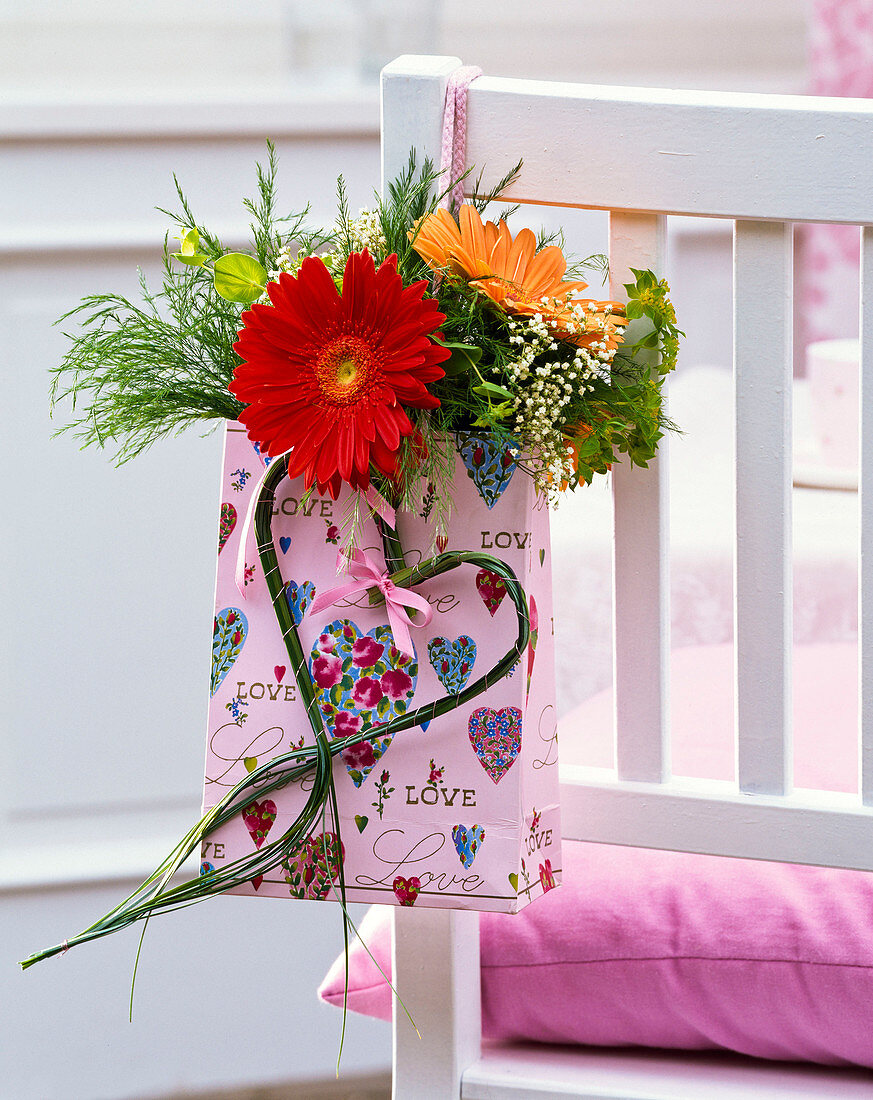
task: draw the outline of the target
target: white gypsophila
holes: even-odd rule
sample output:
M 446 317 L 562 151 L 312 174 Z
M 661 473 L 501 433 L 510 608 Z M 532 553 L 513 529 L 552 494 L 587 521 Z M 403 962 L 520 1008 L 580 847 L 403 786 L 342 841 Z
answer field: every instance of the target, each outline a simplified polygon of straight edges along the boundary
M 508 324 L 510 330 L 509 343 L 517 350 L 517 357 L 505 365 L 505 371 L 516 394 L 513 404 L 513 433 L 524 440 L 535 485 L 546 497 L 551 507 L 556 507 L 561 498 L 561 485 L 573 478 L 574 465 L 563 431 L 567 420 L 566 409 L 578 393 L 593 390 L 596 379 L 607 377 L 614 352 L 608 348 L 605 340 L 595 341 L 589 348 L 563 344 L 566 357 L 543 359 L 543 353 L 560 351 L 562 346 L 555 338 L 555 330 L 540 313 L 529 317 L 511 319 Z M 596 311 L 577 303 L 565 330 L 568 335 L 606 329 L 606 321 L 592 316 Z
M 278 281 L 280 274 L 293 271 L 300 264 L 296 257 L 292 258 L 289 248 L 286 246 L 280 250 L 275 259 L 275 268 L 268 271 L 268 276 L 271 281 Z
M 349 221 L 348 228 L 351 247 L 351 251 L 359 252 L 367 249 L 375 257 L 384 255 L 387 248 L 387 241 L 383 233 L 377 212 L 362 207 L 357 217 Z

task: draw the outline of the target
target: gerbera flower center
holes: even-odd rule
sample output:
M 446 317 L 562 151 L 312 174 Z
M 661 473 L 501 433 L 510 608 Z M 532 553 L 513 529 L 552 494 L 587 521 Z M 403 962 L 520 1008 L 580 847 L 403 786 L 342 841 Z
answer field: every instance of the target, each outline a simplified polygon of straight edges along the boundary
M 316 361 L 315 373 L 318 384 L 325 397 L 333 404 L 344 405 L 354 402 L 371 383 L 377 368 L 377 362 L 366 342 L 357 336 L 344 335 L 327 343 Z

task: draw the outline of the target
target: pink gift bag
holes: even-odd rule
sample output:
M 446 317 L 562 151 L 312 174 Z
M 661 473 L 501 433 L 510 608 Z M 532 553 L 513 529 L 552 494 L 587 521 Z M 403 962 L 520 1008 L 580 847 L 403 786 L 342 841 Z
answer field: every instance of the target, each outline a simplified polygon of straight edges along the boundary
M 479 436 L 459 436 L 451 515 L 446 542 L 433 547 L 438 494 L 424 483 L 417 509 L 397 512 L 396 528 L 407 566 L 414 567 L 441 552 L 470 551 L 499 558 L 516 573 L 530 622 L 529 643 L 509 675 L 489 677 L 486 689 L 461 705 L 406 728 L 357 740 L 356 733 L 377 729 L 438 699 L 456 698 L 499 663 L 518 638 L 518 614 L 503 579 L 492 571 L 466 562 L 408 589 L 433 612 L 428 624 L 415 614 L 405 645 L 376 583 L 387 570 L 382 540 L 374 518 L 365 522 L 357 542 L 358 557 L 367 559 L 371 586 L 364 590 L 338 559 L 347 516 L 357 494 L 344 485 L 336 502 L 283 477 L 275 488 L 271 531 L 284 601 L 300 637 L 304 667 L 293 668 L 252 533 L 245 530 L 247 509 L 264 471 L 265 461 L 239 424 L 229 423 L 226 434 L 222 480 L 212 667 L 203 811 L 215 806 L 246 775 L 264 775 L 244 809 L 203 841 L 201 874 L 213 874 L 280 836 L 291 826 L 312 793 L 312 774 L 262 794 L 273 757 L 316 740 L 297 677 L 311 677 L 318 714 L 330 741 L 344 738 L 346 747 L 332 759 L 338 819 L 325 812 L 300 846 L 286 853 L 280 863 L 233 892 L 330 901 L 339 897 L 340 869 L 347 901 L 515 912 L 559 882 L 561 869 L 548 508 L 510 450 Z

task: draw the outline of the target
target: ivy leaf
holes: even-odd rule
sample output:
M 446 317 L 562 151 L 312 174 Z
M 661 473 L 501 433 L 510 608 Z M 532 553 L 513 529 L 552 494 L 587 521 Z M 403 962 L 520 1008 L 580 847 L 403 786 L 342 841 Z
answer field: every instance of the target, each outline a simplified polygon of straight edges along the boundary
M 448 377 L 454 377 L 468 372 L 480 361 L 482 354 L 482 348 L 461 343 L 445 343 L 442 345 L 451 350 L 451 357 L 441 365 Z
M 473 392 L 486 397 L 495 396 L 512 401 L 514 396 L 509 390 L 497 384 L 486 381 L 473 388 Z
M 216 260 L 213 266 L 215 291 L 228 301 L 249 304 L 261 297 L 265 290 L 267 275 L 265 268 L 254 258 L 244 253 L 228 253 Z
M 195 228 L 183 230 L 180 236 L 180 251 L 172 253 L 173 258 L 189 266 L 203 266 L 208 257 L 204 253 L 198 252 L 199 240 L 199 233 Z

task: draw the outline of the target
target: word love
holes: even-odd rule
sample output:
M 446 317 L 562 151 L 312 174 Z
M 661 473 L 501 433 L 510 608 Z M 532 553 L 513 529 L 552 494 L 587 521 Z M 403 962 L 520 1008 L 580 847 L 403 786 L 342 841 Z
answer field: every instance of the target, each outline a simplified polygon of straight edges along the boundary
M 520 550 L 530 545 L 531 537 L 531 531 L 519 532 L 498 531 L 493 534 L 489 531 L 481 531 L 482 536 L 481 549 L 488 549 L 494 548 L 503 549 L 515 548 Z
M 205 858 L 210 855 L 210 848 L 212 849 L 211 858 L 217 859 L 221 859 L 225 858 L 225 843 L 203 842 L 201 848 L 201 858 Z
M 460 804 L 464 807 L 473 807 L 477 806 L 475 789 L 466 789 L 454 788 L 450 794 L 446 787 L 436 788 L 429 786 L 418 788 L 414 785 L 406 785 L 407 796 L 406 805 L 413 805 L 421 803 L 428 805 L 434 805 L 438 803 L 441 794 L 445 806 L 452 807 L 458 795 L 462 793 L 462 800 Z M 413 792 L 417 792 L 417 796 L 413 797 Z
M 256 682 L 248 683 L 237 681 L 237 695 L 241 703 L 267 698 L 271 701 L 296 702 L 296 685 L 287 685 Z
M 301 501 L 292 497 L 285 497 L 281 501 L 277 501 L 272 509 L 272 515 L 276 515 L 295 516 L 299 514 L 308 517 L 312 515 L 314 511 L 317 516 L 328 519 L 333 519 L 333 501 L 311 497 L 307 500 Z
M 373 854 L 377 861 L 383 865 L 384 874 L 379 878 L 363 874 L 356 876 L 355 881 L 357 885 L 367 888 L 387 887 L 393 890 L 401 904 L 412 904 L 419 891 L 457 893 L 458 889 L 466 893 L 471 893 L 481 888 L 484 880 L 477 874 L 459 876 L 444 872 L 438 873 L 419 867 L 422 863 L 432 861 L 446 844 L 446 835 L 440 832 L 435 832 L 418 840 L 410 847 L 404 830 L 392 829 L 382 833 L 373 844 Z M 403 883 L 397 884 L 398 877 L 404 879 Z M 413 895 L 408 889 L 413 885 Z
M 533 831 L 523 839 L 528 855 L 532 855 L 536 851 L 551 846 L 552 828 L 541 831 Z

